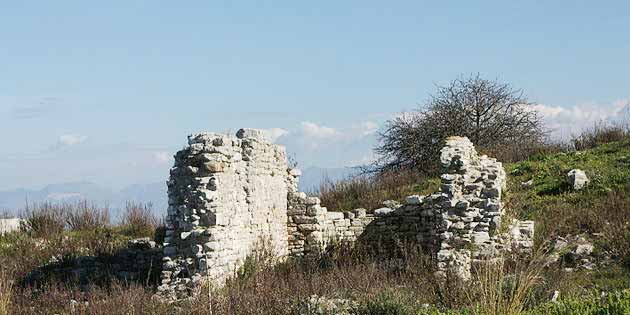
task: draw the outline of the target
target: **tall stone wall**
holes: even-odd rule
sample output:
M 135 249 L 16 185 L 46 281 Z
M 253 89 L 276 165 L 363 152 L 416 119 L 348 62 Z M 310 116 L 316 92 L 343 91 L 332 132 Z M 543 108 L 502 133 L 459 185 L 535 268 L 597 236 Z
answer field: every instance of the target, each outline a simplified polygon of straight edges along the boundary
M 203 281 L 208 280 L 220 282 L 231 276 L 253 250 L 257 248 L 261 240 L 269 241 L 271 248 L 279 257 L 285 256 L 288 252 L 287 233 L 287 219 L 289 179 L 286 155 L 283 147 L 266 142 L 261 131 L 247 129 L 238 131 L 237 137 L 218 134 L 204 133 L 190 136 L 187 147 L 177 153 L 168 184 L 169 203 L 165 244 L 161 291 L 171 294 L 188 294 Z

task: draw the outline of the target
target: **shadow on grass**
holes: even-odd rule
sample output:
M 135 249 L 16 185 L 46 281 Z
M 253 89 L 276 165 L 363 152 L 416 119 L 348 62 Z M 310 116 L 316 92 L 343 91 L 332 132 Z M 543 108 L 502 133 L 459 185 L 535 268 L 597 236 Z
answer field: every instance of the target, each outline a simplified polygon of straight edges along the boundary
M 110 287 L 112 283 L 135 284 L 147 287 L 156 287 L 160 278 L 162 254 L 162 248 L 148 238 L 129 241 L 126 247 L 109 254 L 101 254 L 86 256 L 58 257 L 52 257 L 50 262 L 33 270 L 18 283 L 22 287 L 40 287 L 50 284 L 73 286 L 77 285 L 83 289 L 94 286 L 101 287 Z

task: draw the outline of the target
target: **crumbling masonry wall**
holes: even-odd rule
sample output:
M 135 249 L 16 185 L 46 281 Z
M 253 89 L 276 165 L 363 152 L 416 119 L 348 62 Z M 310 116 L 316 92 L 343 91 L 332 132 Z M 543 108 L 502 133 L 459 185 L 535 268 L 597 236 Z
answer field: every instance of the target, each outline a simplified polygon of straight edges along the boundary
M 318 197 L 310 197 L 298 190 L 300 170 L 288 168 L 284 147 L 266 142 L 261 131 L 246 129 L 238 132 L 236 137 L 207 133 L 189 136 L 189 146 L 177 153 L 169 182 L 169 206 L 164 254 L 161 291 L 172 295 L 189 294 L 204 280 L 222 281 L 231 275 L 256 248 L 258 240 L 268 240 L 277 257 L 317 255 L 329 244 L 341 241 L 386 244 L 402 240 L 416 242 L 434 258 L 440 275 L 450 271 L 462 279 L 470 278 L 471 264 L 476 261 L 494 258 L 503 250 L 517 249 L 527 251 L 533 246 L 533 221 L 501 222 L 504 209 L 501 199 L 506 180 L 506 175 L 501 163 L 495 159 L 478 155 L 469 139 L 461 137 L 449 137 L 441 153 L 441 163 L 444 171 L 440 191 L 426 196 L 408 196 L 402 204 L 389 203 L 385 207 L 368 214 L 365 209 L 332 212 L 321 206 Z M 505 230 L 510 233 L 499 234 L 501 223 L 511 225 Z
M 510 233 L 498 235 L 504 210 L 501 195 L 506 183 L 506 175 L 501 163 L 495 159 L 478 155 L 472 143 L 465 137 L 449 137 L 441 153 L 441 162 L 444 173 L 441 177 L 442 184 L 439 192 L 426 196 L 408 196 L 402 205 L 381 208 L 368 215 L 364 209 L 341 212 L 329 212 L 319 205 L 319 199 L 298 193 L 291 199 L 290 204 L 292 208 L 289 212 L 289 247 L 293 255 L 304 255 L 315 254 L 330 243 L 338 241 L 359 241 L 384 243 L 403 240 L 417 242 L 428 253 L 434 256 L 441 274 L 449 270 L 462 279 L 469 279 L 471 265 L 474 261 L 497 257 L 500 251 L 515 248 L 522 251 L 530 250 L 533 245 L 533 221 L 508 221 Z
M 161 293 L 189 295 L 204 280 L 220 282 L 231 276 L 258 245 L 259 240 L 269 241 L 268 245 L 280 257 L 287 255 L 288 168 L 284 147 L 272 144 L 265 140 L 261 131 L 246 129 L 238 132 L 236 137 L 219 134 L 205 133 L 190 136 L 187 147 L 177 153 L 168 184 L 169 203 L 163 265 Z

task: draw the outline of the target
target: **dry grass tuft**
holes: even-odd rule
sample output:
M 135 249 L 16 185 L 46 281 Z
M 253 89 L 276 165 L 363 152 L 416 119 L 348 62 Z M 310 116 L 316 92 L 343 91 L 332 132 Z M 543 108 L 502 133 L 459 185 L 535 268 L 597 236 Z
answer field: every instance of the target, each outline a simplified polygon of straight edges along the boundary
M 0 315 L 6 315 L 11 314 L 12 299 L 13 291 L 13 280 L 7 275 L 5 271 L 0 270 Z
M 420 193 L 427 193 L 438 187 L 438 182 L 425 177 L 416 172 L 410 171 L 385 173 L 352 177 L 340 181 L 324 180 L 320 186 L 316 193 L 320 198 L 323 206 L 327 207 L 331 211 L 347 211 L 359 208 L 365 208 L 368 210 L 372 210 L 382 207 L 382 202 L 386 200 L 392 200 L 401 201 L 407 196 Z
M 80 201 L 75 204 L 65 204 L 62 206 L 65 210 L 66 223 L 70 230 L 75 231 L 83 231 L 107 227 L 110 223 L 109 209 L 106 207 L 98 207 L 96 204 L 85 201 Z
M 590 128 L 583 131 L 578 135 L 572 137 L 571 142 L 575 149 L 579 151 L 594 148 L 602 144 L 618 141 L 621 141 L 630 137 L 630 126 L 627 124 L 605 122 L 604 120 L 596 123 Z
M 127 202 L 123 213 L 121 223 L 129 236 L 137 237 L 153 236 L 160 223 L 160 221 L 152 214 L 152 203 L 144 204 L 131 202 Z

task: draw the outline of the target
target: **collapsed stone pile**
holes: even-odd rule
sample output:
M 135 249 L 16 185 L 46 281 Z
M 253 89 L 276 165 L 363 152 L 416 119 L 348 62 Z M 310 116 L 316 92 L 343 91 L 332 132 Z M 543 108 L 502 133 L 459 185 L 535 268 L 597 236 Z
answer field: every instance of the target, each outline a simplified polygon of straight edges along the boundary
M 177 296 L 190 294 L 205 280 L 220 282 L 230 276 L 257 247 L 257 242 L 263 239 L 270 241 L 271 248 L 278 257 L 314 255 L 319 253 L 329 244 L 340 241 L 387 244 L 397 240 L 414 241 L 435 258 L 440 275 L 451 271 L 462 280 L 470 278 L 471 264 L 477 261 L 494 258 L 503 250 L 515 249 L 528 252 L 533 245 L 534 224 L 530 221 L 514 221 L 505 229 L 501 229 L 504 208 L 501 199 L 506 180 L 506 174 L 500 162 L 486 156 L 479 156 L 470 140 L 460 137 L 449 137 L 441 153 L 441 163 L 444 170 L 440 191 L 426 196 L 408 196 L 402 205 L 393 202 L 369 215 L 364 208 L 341 212 L 332 212 L 321 206 L 319 198 L 308 196 L 298 190 L 300 171 L 288 167 L 284 148 L 266 141 L 261 131 L 247 129 L 238 131 L 237 137 L 206 133 L 189 136 L 189 146 L 177 153 L 169 182 L 169 206 L 164 253 L 161 292 Z

